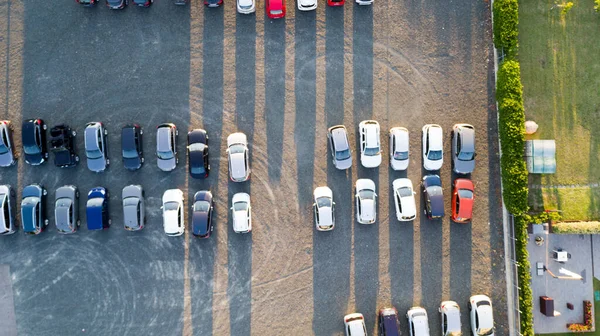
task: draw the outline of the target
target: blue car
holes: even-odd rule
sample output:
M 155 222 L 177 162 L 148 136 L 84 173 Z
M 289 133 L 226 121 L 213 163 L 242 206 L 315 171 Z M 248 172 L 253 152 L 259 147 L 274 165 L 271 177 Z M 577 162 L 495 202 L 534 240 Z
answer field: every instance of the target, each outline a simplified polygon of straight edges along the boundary
M 40 234 L 48 223 L 45 213 L 45 199 L 47 192 L 40 184 L 31 184 L 23 189 L 21 207 L 21 220 L 24 233 L 36 235 Z
M 100 230 L 110 228 L 111 221 L 109 218 L 109 203 L 108 205 L 109 196 L 108 191 L 102 187 L 94 187 L 88 194 L 88 198 L 86 208 L 87 224 L 88 230 Z

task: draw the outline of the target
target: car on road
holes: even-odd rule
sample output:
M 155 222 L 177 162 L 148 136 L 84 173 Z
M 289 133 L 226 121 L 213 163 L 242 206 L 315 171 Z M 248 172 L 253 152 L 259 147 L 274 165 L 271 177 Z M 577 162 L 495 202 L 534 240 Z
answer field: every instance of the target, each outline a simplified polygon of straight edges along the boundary
M 315 10 L 317 7 L 317 1 L 315 0 L 297 0 L 297 2 L 298 10 L 303 11 L 308 11 Z
M 276 19 L 285 17 L 286 12 L 286 8 L 285 1 L 283 0 L 266 0 L 266 10 L 267 16 L 271 19 Z
M 96 5 L 99 1 L 100 0 L 76 0 L 76 2 L 84 6 L 85 7 L 91 7 Z
M 223 0 L 204 0 L 204 5 L 206 5 L 208 7 L 218 7 L 222 5 L 223 4 Z
M 237 0 L 237 9 L 238 13 L 243 14 L 249 14 L 254 13 L 256 9 L 255 0 Z
M 6 120 L 1 120 L 0 123 L 0 167 L 8 167 L 16 164 L 16 156 L 15 149 L 12 136 L 12 126 L 10 121 Z
M 360 140 L 361 158 L 361 164 L 366 168 L 373 168 L 378 167 L 381 163 L 382 159 L 380 141 L 380 127 L 378 122 L 374 120 L 367 120 L 360 122 L 359 127 Z
M 25 187 L 22 192 L 21 211 L 21 222 L 24 233 L 36 235 L 40 234 L 48 224 L 48 220 L 46 216 L 45 207 L 45 199 L 47 192 L 40 184 L 32 184 Z
M 72 185 L 66 185 L 57 189 L 55 195 L 55 206 L 54 210 L 55 218 L 55 223 L 58 233 L 67 234 L 75 233 L 80 225 L 78 201 L 79 199 L 79 193 L 76 186 Z
M 232 204 L 231 208 L 232 214 L 233 229 L 235 233 L 247 233 L 251 232 L 252 228 L 251 211 L 250 196 L 246 193 L 235 193 L 232 198 Z
M 366 328 L 363 315 L 359 313 L 353 313 L 344 316 L 344 321 L 346 336 L 366 336 L 367 334 Z
M 125 230 L 130 231 L 138 231 L 144 228 L 145 220 L 145 209 L 144 192 L 141 185 L 129 185 L 123 188 L 122 193 L 123 217 Z
M 409 332 L 410 336 L 429 336 L 430 332 L 428 322 L 428 318 L 427 313 L 425 309 L 421 307 L 413 307 L 409 309 L 406 315 L 408 322 Z
M 355 0 L 358 5 L 371 5 L 373 4 L 373 0 Z
M 335 7 L 339 6 L 343 6 L 345 2 L 345 0 L 327 0 L 327 2 L 328 6 L 332 6 Z
M 15 193 L 10 185 L 0 185 L 0 210 L 2 214 L 0 218 L 0 235 L 9 235 L 15 233 L 17 228 L 15 215 L 16 213 L 16 206 Z
M 179 236 L 183 234 L 185 229 L 184 218 L 184 207 L 183 192 L 179 189 L 170 189 L 165 191 L 162 197 L 162 207 L 163 226 L 165 233 L 169 236 Z
M 249 157 L 248 159 L 249 152 L 246 134 L 238 132 L 229 135 L 227 139 L 227 151 L 229 166 L 229 171 L 230 179 L 234 182 L 242 182 L 247 181 L 250 177 Z
M 86 210 L 87 224 L 88 230 L 101 230 L 110 228 L 111 221 L 109 214 L 109 192 L 103 187 L 96 187 L 91 189 L 88 195 Z
M 22 141 L 25 160 L 29 165 L 39 165 L 43 163 L 47 160 L 49 155 L 46 140 L 46 131 L 47 127 L 42 119 L 29 119 L 22 122 Z
M 128 5 L 129 1 L 130 0 L 106 0 L 106 6 L 110 9 L 123 9 Z
M 495 331 L 494 324 L 492 302 L 488 296 L 484 295 L 475 295 L 470 297 L 468 308 L 470 312 L 471 328 L 472 334 L 478 336 L 493 336 Z
M 474 202 L 474 184 L 470 179 L 458 178 L 453 183 L 454 188 L 452 196 L 452 213 L 451 218 L 454 222 L 461 223 L 467 223 L 471 221 Z
M 349 144 L 346 127 L 342 125 L 337 125 L 329 128 L 328 131 L 328 138 L 331 150 L 332 157 L 334 166 L 338 169 L 343 170 L 350 168 L 352 165 L 352 156 Z
M 358 179 L 355 184 L 356 192 L 355 196 L 356 202 L 356 214 L 358 223 L 363 224 L 371 224 L 375 223 L 376 219 L 377 204 L 376 203 L 377 196 L 375 183 L 369 179 Z
M 203 190 L 195 193 L 194 198 L 194 202 L 192 206 L 192 230 L 194 235 L 200 238 L 209 238 L 213 230 L 213 197 L 210 191 Z
M 407 178 L 400 178 L 393 181 L 392 185 L 393 187 L 395 208 L 396 212 L 396 216 L 398 221 L 410 221 L 416 219 L 417 208 L 416 210 L 415 192 L 414 192 L 411 180 Z
M 427 124 L 422 129 L 423 162 L 424 169 L 431 171 L 433 171 L 441 169 L 443 161 L 443 134 L 441 126 L 434 124 Z
M 154 0 L 132 0 L 133 4 L 137 6 L 144 7 L 148 7 L 152 5 Z
M 209 138 L 205 130 L 201 129 L 194 129 L 188 133 L 188 144 L 187 148 L 189 160 L 189 173 L 194 178 L 205 178 L 209 176 L 210 167 L 209 160 L 209 151 L 208 142 Z
M 86 125 L 84 133 L 85 149 L 87 160 L 87 165 L 89 170 L 95 172 L 102 172 L 106 170 L 110 163 L 108 156 L 107 143 L 107 139 L 106 137 L 108 133 L 103 124 L 99 122 L 91 122 Z
M 403 127 L 394 127 L 389 131 L 390 155 L 390 164 L 393 170 L 407 170 L 409 163 L 409 133 L 407 129 Z
M 79 157 L 75 152 L 75 138 L 77 133 L 64 123 L 51 128 L 50 133 L 50 145 L 55 157 L 54 161 L 56 166 L 63 168 L 76 166 L 79 161 Z
M 436 219 L 440 218 L 444 216 L 444 206 L 442 186 L 440 177 L 437 175 L 427 175 L 423 177 L 422 183 L 423 193 L 425 203 L 424 208 L 424 213 L 427 215 L 428 219 Z
M 325 186 L 315 188 L 313 195 L 314 199 L 313 207 L 315 224 L 318 231 L 329 231 L 334 229 L 335 223 L 335 202 L 333 202 L 333 194 L 331 188 Z
M 461 328 L 460 309 L 458 304 L 454 301 L 442 301 L 438 310 L 439 310 L 441 318 L 441 322 L 442 336 L 461 336 L 462 334 Z
M 399 322 L 398 318 L 398 314 L 397 310 L 393 307 L 389 307 L 387 308 L 383 308 L 379 310 L 378 319 L 379 317 L 379 336 L 399 336 L 401 335 Z
M 472 173 L 475 167 L 475 158 L 476 154 L 475 149 L 475 131 L 473 126 L 469 124 L 456 124 L 453 126 L 452 137 L 452 160 L 454 172 L 458 174 L 468 174 Z
M 157 149 L 156 153 L 157 157 L 157 166 L 163 171 L 171 171 L 175 169 L 178 163 L 177 152 L 177 141 L 178 131 L 175 125 L 171 123 L 162 123 L 157 128 Z
M 143 151 L 143 130 L 139 124 L 131 124 L 123 127 L 121 134 L 122 158 L 124 166 L 127 169 L 133 171 L 141 168 L 144 162 Z

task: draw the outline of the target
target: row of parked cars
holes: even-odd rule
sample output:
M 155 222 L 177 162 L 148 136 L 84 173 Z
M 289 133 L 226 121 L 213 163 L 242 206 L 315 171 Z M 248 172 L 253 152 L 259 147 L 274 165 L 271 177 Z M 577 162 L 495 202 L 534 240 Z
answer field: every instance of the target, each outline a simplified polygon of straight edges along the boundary
M 478 336 L 494 336 L 494 328 L 493 311 L 491 299 L 485 295 L 475 295 L 470 297 L 468 304 L 472 334 Z M 438 309 L 440 316 L 441 327 L 443 336 L 458 336 L 462 335 L 462 329 L 460 315 L 460 306 L 454 301 L 443 301 Z M 406 314 L 410 336 L 430 336 L 428 316 L 426 310 L 421 307 L 411 307 Z M 384 308 L 379 310 L 378 318 L 379 336 L 400 336 L 400 325 L 398 316 L 398 312 L 394 307 Z M 366 336 L 367 332 L 363 315 L 359 313 L 354 313 L 344 316 L 345 331 L 347 336 Z

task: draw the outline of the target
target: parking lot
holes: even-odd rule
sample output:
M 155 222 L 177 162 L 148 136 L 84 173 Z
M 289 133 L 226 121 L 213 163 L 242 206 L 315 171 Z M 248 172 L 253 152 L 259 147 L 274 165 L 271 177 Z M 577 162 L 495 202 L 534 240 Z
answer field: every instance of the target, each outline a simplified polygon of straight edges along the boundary
M 297 12 L 295 1 L 288 1 L 285 20 L 270 20 L 264 16 L 264 2 L 258 2 L 256 16 L 235 14 L 235 1 L 225 0 L 224 7 L 207 9 L 198 0 L 183 8 L 163 0 L 146 9 L 131 6 L 122 11 L 109 11 L 103 4 L 88 10 L 71 1 L 65 3 L 0 0 L 0 76 L 7 76 L 0 84 L 0 116 L 19 124 L 27 118 L 43 118 L 50 126 L 65 122 L 78 131 L 77 148 L 82 160 L 76 169 L 59 169 L 50 162 L 35 168 L 20 160 L 16 167 L 0 170 L 0 181 L 19 190 L 31 183 L 42 183 L 48 190 L 49 230 L 36 237 L 20 233 L 0 239 L 0 264 L 9 265 L 12 284 L 18 335 L 304 335 L 343 335 L 343 315 L 353 312 L 364 313 L 369 334 L 376 334 L 377 309 L 393 304 L 400 313 L 403 333 L 409 332 L 403 315 L 413 304 L 427 308 L 432 334 L 441 334 L 437 309 L 442 300 L 453 299 L 462 306 L 463 333 L 468 333 L 468 296 L 485 293 L 493 299 L 497 335 L 508 335 L 496 116 L 494 106 L 489 8 L 486 2 L 376 1 L 373 6 L 358 7 L 348 0 L 343 8 L 331 8 L 320 2 L 316 12 Z M 441 171 L 447 215 L 451 211 L 450 131 L 453 123 L 472 123 L 477 131 L 477 167 L 473 175 L 476 201 L 473 224 L 459 225 L 448 220 L 429 221 L 421 215 L 412 223 L 397 222 L 390 188 L 394 178 L 409 177 L 417 191 L 422 174 L 420 128 L 426 123 L 439 123 L 446 133 L 444 166 Z M 197 190 L 210 189 L 216 197 L 215 233 L 209 240 L 198 240 L 189 233 L 175 239 L 163 233 L 160 205 L 163 191 L 180 187 L 189 199 Z M 74 235 L 58 235 L 53 223 L 54 190 L 65 184 L 77 184 L 83 196 L 94 186 L 105 186 L 110 192 L 112 227 L 99 233 L 86 230 L 83 197 L 80 203 L 82 229 Z M 101 121 L 107 126 L 111 168 L 97 175 L 86 169 L 82 132 L 86 122 Z M 193 180 L 187 172 L 185 153 L 186 131 L 204 127 L 210 136 L 211 174 L 207 180 Z M 361 168 L 356 134 L 359 121 L 373 118 L 381 124 L 384 161 L 378 170 Z M 227 134 L 243 131 L 249 139 L 252 174 L 248 183 L 230 183 L 225 152 Z M 148 223 L 141 232 L 126 232 L 122 224 L 121 189 L 128 184 L 140 184 L 145 188 Z M 144 127 L 146 164 L 137 173 L 124 170 L 120 157 L 120 128 L 135 121 Z M 155 157 L 156 125 L 172 121 L 179 129 L 179 167 L 168 174 L 158 170 Z M 378 185 L 378 217 L 376 225 L 359 225 L 355 219 L 353 188 L 356 178 L 370 178 Z M 345 172 L 334 169 L 327 147 L 326 127 L 344 123 L 353 144 L 353 167 Z M 313 225 L 312 190 L 323 184 L 332 188 L 336 205 L 336 229 L 331 232 L 316 232 Z M 411 131 L 410 167 L 406 173 L 389 169 L 387 129 L 402 125 Z M 228 202 L 235 192 L 251 193 L 253 232 L 244 236 L 233 233 Z M 20 151 L 20 126 L 14 134 Z

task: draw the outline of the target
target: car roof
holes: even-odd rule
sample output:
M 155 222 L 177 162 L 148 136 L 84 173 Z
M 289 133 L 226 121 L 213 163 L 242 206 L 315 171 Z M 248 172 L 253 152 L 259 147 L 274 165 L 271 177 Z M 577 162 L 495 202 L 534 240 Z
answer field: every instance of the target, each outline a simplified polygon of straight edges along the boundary
M 485 329 L 492 328 L 493 326 L 493 311 L 491 305 L 482 305 L 477 307 L 477 312 L 479 316 L 479 328 L 481 329 Z
M 361 218 L 362 218 L 369 221 L 374 219 L 375 217 L 375 201 L 371 199 L 362 199 L 360 200 L 361 204 Z
M 133 228 L 135 228 L 139 227 L 137 212 L 137 205 L 141 202 L 136 198 L 130 197 L 128 204 L 123 206 L 124 214 L 124 220 L 125 226 Z
M 345 129 L 346 128 L 338 127 L 332 130 L 331 129 L 331 134 L 333 141 L 334 141 L 336 150 L 341 151 L 349 149 L 349 146 L 347 137 L 347 133 Z
M 278 10 L 282 9 L 282 0 L 268 0 L 270 5 L 271 10 Z
M 208 212 L 193 211 L 192 218 L 193 233 L 196 234 L 203 235 L 207 233 L 208 233 Z M 198 201 L 201 202 L 207 202 L 205 201 Z
M 379 134 L 378 134 L 376 126 L 371 124 L 369 124 L 365 127 L 367 147 L 378 147 L 379 145 Z
M 385 329 L 385 335 L 388 336 L 399 336 L 400 334 L 398 329 L 397 316 L 395 315 L 386 315 L 384 316 L 383 317 L 383 322 Z
M 437 125 L 429 125 L 428 129 L 429 139 L 429 149 L 432 150 L 442 150 L 442 142 L 443 136 L 441 127 Z
M 475 132 L 473 128 L 465 127 L 461 127 L 460 136 L 461 134 L 461 150 L 468 152 L 471 152 L 475 150 L 474 146 L 475 138 Z
M 35 202 L 23 204 L 21 208 L 21 215 L 22 223 L 23 227 L 26 232 L 34 231 L 35 229 L 34 216 L 35 218 L 35 207 L 38 202 L 39 204 L 39 200 L 35 200 Z M 31 198 L 32 202 L 35 198 Z
M 330 207 L 318 207 L 319 215 L 319 225 L 324 226 L 331 226 L 333 223 L 332 218 L 333 220 L 332 213 L 332 208 Z
M 233 153 L 235 154 L 230 154 L 231 158 L 230 163 L 231 161 L 231 176 L 237 179 L 242 178 L 246 176 L 246 172 L 245 157 L 244 153 Z
M 227 138 L 227 146 L 229 147 L 232 145 L 237 143 L 247 145 L 247 138 L 245 134 L 240 132 L 230 134 Z
M 171 135 L 170 137 L 171 128 L 167 127 L 159 127 L 157 131 L 157 150 L 161 152 L 165 151 L 163 152 L 171 151 Z
M 408 130 L 396 128 L 398 129 L 394 129 L 392 134 L 395 140 L 396 141 L 394 150 L 399 151 L 408 151 L 409 149 L 409 135 Z

